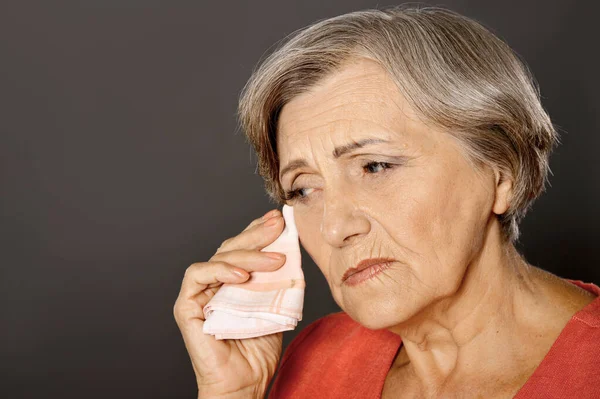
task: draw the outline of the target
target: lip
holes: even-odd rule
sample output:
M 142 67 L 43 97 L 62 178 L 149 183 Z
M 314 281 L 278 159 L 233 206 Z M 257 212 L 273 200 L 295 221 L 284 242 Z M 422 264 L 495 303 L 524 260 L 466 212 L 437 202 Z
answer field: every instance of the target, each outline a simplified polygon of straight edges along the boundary
M 350 276 L 368 268 L 377 265 L 387 264 L 396 260 L 389 258 L 373 258 L 371 259 L 365 259 L 360 262 L 354 267 L 347 269 L 342 278 L 342 283 Z

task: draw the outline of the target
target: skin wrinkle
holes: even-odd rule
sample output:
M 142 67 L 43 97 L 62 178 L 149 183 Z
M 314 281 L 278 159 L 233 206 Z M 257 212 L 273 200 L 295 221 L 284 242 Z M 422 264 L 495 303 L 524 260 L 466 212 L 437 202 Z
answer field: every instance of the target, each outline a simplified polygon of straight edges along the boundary
M 378 65 L 368 61 L 351 64 L 285 105 L 278 121 L 277 151 L 283 168 L 292 160 L 303 159 L 308 163 L 294 179 L 288 174 L 280 181 L 284 189 L 310 188 L 306 200 L 296 199 L 292 201 L 300 242 L 325 276 L 334 300 L 348 315 L 367 328 L 388 330 L 401 336 L 403 344 L 388 374 L 386 385 L 408 397 L 412 395 L 460 397 L 477 391 L 491 398 L 500 387 L 513 395 L 539 363 L 573 313 L 593 299 L 579 292 L 575 294 L 545 272 L 527 265 L 513 247 L 502 247 L 500 223 L 495 216 L 507 211 L 513 181 L 499 178 L 499 172 L 491 167 L 474 168 L 454 137 L 420 121 Z M 352 288 L 340 283 L 343 273 L 362 259 L 390 257 L 398 261 L 372 279 Z M 331 155 L 334 148 L 370 137 L 376 131 L 391 144 L 374 144 L 336 159 Z M 391 168 L 368 174 L 362 167 L 369 161 L 384 162 L 395 157 L 407 159 Z M 376 94 L 378 101 L 370 101 Z

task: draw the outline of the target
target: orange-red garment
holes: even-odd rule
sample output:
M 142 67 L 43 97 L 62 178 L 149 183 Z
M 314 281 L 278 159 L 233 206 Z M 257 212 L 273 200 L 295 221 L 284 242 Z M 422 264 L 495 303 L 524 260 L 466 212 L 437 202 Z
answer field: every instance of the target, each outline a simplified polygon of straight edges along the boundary
M 371 331 L 354 321 L 344 312 L 337 312 L 319 319 L 303 329 L 288 346 L 281 361 L 280 367 L 268 399 L 309 398 L 380 399 L 387 373 L 401 344 L 401 337 L 384 329 Z M 539 366 L 517 394 L 515 399 L 538 398 L 572 398 L 583 399 L 600 398 L 600 295 L 600 288 L 594 284 L 567 280 L 599 296 L 594 301 L 573 315 Z

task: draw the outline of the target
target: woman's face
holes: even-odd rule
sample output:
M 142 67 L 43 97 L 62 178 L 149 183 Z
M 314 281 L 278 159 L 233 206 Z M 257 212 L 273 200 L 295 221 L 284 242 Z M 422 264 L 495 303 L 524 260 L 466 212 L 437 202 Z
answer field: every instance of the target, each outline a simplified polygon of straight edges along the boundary
M 375 329 L 393 326 L 407 320 L 433 302 L 456 292 L 470 262 L 479 254 L 486 231 L 491 226 L 496 190 L 496 176 L 490 168 L 479 174 L 468 162 L 453 138 L 420 122 L 385 72 L 374 62 L 362 59 L 332 75 L 310 91 L 295 98 L 282 109 L 278 127 L 278 153 L 280 157 L 281 183 L 285 191 L 294 191 L 296 196 L 287 203 L 293 206 L 301 243 L 326 277 L 336 303 L 354 319 L 365 326 Z M 371 258 L 394 258 L 392 266 L 373 278 L 354 286 L 341 283 L 343 274 L 362 260 Z

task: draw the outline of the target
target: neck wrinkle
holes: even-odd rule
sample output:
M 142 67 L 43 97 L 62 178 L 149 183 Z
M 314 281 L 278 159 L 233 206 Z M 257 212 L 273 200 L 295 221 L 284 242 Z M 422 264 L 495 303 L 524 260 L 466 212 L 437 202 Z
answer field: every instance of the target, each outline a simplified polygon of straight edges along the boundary
M 509 339 L 516 315 L 515 312 L 523 295 L 533 295 L 534 287 L 531 275 L 532 269 L 511 244 L 501 244 L 496 234 L 489 234 L 478 256 L 470 263 L 458 289 L 454 294 L 433 304 L 410 320 L 390 330 L 402 337 L 404 355 L 396 357 L 401 364 L 394 362 L 392 369 L 410 367 L 424 386 L 430 385 L 438 387 L 442 386 L 456 374 L 468 358 L 467 366 L 472 366 L 479 356 L 485 356 L 486 345 L 494 340 L 501 341 Z M 465 354 L 465 348 L 470 348 L 470 356 Z

